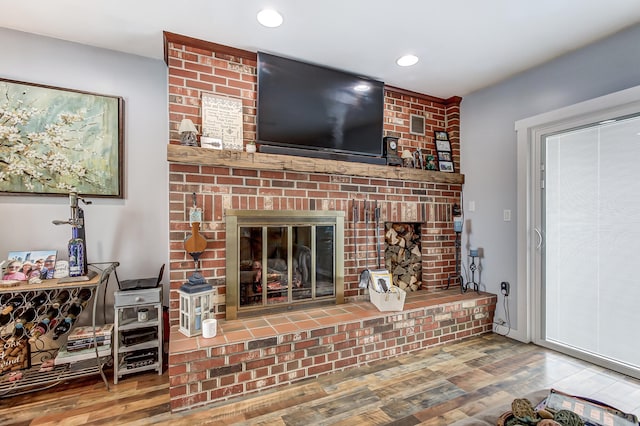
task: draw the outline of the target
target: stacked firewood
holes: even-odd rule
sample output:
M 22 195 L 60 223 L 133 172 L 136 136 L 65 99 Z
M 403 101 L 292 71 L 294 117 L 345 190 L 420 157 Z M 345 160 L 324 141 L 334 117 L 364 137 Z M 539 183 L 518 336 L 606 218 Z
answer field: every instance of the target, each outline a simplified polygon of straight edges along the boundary
M 405 291 L 416 291 L 421 287 L 422 267 L 420 224 L 416 223 L 389 223 L 385 223 L 385 268 L 392 273 L 393 283 Z

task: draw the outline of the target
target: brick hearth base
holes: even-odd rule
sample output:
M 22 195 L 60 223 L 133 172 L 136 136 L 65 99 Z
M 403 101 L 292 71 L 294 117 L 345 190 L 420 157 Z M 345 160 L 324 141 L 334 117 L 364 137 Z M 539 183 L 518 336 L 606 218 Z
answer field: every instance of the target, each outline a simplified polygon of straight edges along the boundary
M 186 337 L 172 326 L 169 355 L 170 395 L 172 411 L 179 411 L 261 391 L 271 388 L 366 364 L 491 331 L 497 296 L 492 294 L 469 292 L 462 294 L 456 289 L 437 292 L 419 291 L 408 296 L 402 312 L 379 312 L 371 303 L 364 301 L 297 312 L 230 321 L 220 320 L 216 338 Z

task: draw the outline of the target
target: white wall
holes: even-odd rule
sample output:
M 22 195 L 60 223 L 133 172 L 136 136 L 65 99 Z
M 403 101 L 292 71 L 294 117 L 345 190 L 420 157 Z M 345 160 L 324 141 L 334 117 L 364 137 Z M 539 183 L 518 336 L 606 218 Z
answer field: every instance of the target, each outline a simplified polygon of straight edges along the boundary
M 526 284 L 516 280 L 517 227 L 526 225 L 516 222 L 516 136 L 514 128 L 515 121 L 565 106 L 635 86 L 640 85 L 640 24 L 606 39 L 556 59 L 489 88 L 465 96 L 461 106 L 461 170 L 466 176 L 464 188 L 465 218 L 470 225 L 465 232 L 464 246 L 469 244 L 484 248 L 482 283 L 488 291 L 500 295 L 496 316 L 505 318 L 499 282 L 506 281 L 511 282 L 511 293 L 508 303 L 512 325 L 517 328 L 510 333 L 517 338 L 522 337 L 525 324 L 516 323 L 518 292 L 523 292 Z M 505 208 L 511 210 L 513 220 L 509 222 L 502 221 Z M 476 212 L 468 212 L 469 201 L 475 201 Z M 500 332 L 507 331 L 500 326 Z
M 123 97 L 125 105 L 124 168 L 124 199 L 89 199 L 94 203 L 85 207 L 88 262 L 119 261 L 118 275 L 120 280 L 156 276 L 161 265 L 168 262 L 168 165 L 166 159 L 166 147 L 168 140 L 167 71 L 164 62 L 0 28 L 0 43 L 2 47 L 2 59 L 0 63 L 0 77 L 10 79 Z M 0 258 L 4 258 L 9 250 L 57 249 L 66 260 L 67 243 L 71 233 L 70 226 L 55 226 L 50 222 L 55 219 L 67 220 L 70 216 L 67 197 L 0 195 Z M 115 290 L 116 285 L 113 281 L 108 289 Z M 168 274 L 165 273 L 164 283 L 168 283 Z M 158 44 L 162 43 L 162 36 L 158 35 Z

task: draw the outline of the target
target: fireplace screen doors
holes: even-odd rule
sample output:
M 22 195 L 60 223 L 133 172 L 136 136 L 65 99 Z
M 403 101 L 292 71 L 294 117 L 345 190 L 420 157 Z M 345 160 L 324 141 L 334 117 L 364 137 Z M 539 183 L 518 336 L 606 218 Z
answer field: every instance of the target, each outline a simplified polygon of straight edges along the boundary
M 334 214 L 327 218 L 323 215 L 342 212 L 248 212 L 246 217 L 243 211 L 227 212 L 227 319 L 231 319 L 230 313 L 259 313 L 279 309 L 291 309 L 317 303 L 342 300 L 343 272 L 343 225 Z M 300 217 L 301 213 L 313 213 L 313 215 Z M 231 212 L 240 213 L 233 216 L 235 220 L 231 219 Z

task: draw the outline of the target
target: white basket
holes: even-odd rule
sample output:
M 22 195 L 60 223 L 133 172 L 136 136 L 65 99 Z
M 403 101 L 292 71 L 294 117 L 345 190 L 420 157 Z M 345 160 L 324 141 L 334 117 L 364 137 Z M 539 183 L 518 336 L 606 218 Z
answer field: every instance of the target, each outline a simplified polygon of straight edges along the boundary
M 372 288 L 369 289 L 370 301 L 377 307 L 379 311 L 402 311 L 404 306 L 406 295 L 405 291 L 396 286 L 391 286 L 390 291 L 382 293 L 377 291 Z
M 370 300 L 380 311 L 402 311 L 403 309 L 406 296 L 406 292 L 393 284 L 391 275 L 386 269 L 380 269 L 376 270 L 370 270 L 369 288 Z

